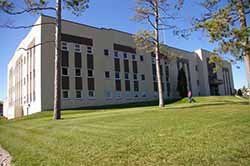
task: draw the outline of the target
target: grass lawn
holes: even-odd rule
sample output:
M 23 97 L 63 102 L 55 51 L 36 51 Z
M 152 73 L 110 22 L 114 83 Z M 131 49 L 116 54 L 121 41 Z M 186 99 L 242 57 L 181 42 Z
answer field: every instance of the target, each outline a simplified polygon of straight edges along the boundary
M 64 111 L 62 114 L 63 120 L 57 121 L 52 120 L 52 112 L 44 112 L 12 121 L 0 120 L 0 143 L 13 157 L 13 163 L 18 166 L 45 165 L 60 166 L 64 165 L 68 166 L 77 165 L 105 165 L 110 166 L 127 165 L 132 166 L 151 165 L 226 165 L 244 166 L 250 165 L 250 108 L 248 104 L 245 100 L 233 97 L 201 97 L 195 98 L 196 102 L 192 104 L 188 104 L 187 99 L 178 101 L 167 106 L 163 109 L 160 109 L 156 106 L 150 106 L 129 108 L 107 109 L 76 111 Z

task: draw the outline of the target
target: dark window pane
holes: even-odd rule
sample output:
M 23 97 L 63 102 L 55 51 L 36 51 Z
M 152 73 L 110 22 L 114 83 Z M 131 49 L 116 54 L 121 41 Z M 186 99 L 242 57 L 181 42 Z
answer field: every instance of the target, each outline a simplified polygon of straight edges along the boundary
M 62 89 L 67 89 L 68 91 L 69 87 L 69 77 L 67 77 L 63 76 L 62 79 Z
M 93 70 L 88 70 L 88 77 L 93 77 Z
M 118 72 L 115 73 L 115 78 L 118 79 L 120 79 L 120 73 Z
M 95 85 L 94 78 L 88 78 L 88 90 L 95 90 Z
M 67 77 L 68 73 L 68 69 L 66 68 L 62 68 L 62 75 L 66 75 Z
M 76 98 L 80 99 L 81 97 L 82 99 L 82 95 L 81 91 L 76 91 Z
M 134 81 L 134 91 L 139 91 L 139 82 L 138 81 Z
M 104 55 L 108 56 L 109 54 L 109 50 L 108 49 L 104 49 Z
M 114 59 L 115 71 L 120 71 L 120 60 L 116 58 Z
M 153 75 L 156 75 L 156 64 L 152 64 L 152 69 Z
M 140 56 L 140 61 L 144 61 L 144 57 L 142 56 Z
M 82 77 L 76 77 L 75 80 L 75 86 L 76 90 L 82 90 Z
M 62 51 L 62 66 L 64 66 L 68 67 L 69 65 L 69 55 L 68 57 L 69 53 L 68 51 Z
M 65 99 L 69 97 L 68 92 L 69 91 L 63 91 L 63 98 L 65 98 Z
M 154 91 L 157 92 L 158 90 L 158 86 L 157 82 L 155 82 L 153 83 L 154 87 Z
M 137 63 L 137 61 L 133 61 L 132 64 L 133 62 L 133 72 L 136 73 L 138 72 Z
M 77 76 L 81 76 L 81 69 L 75 69 L 75 75 Z
M 121 91 L 121 80 L 115 80 L 116 91 Z
M 87 68 L 90 69 L 94 69 L 94 59 L 92 54 L 87 54 Z
M 105 73 L 105 78 L 110 78 L 110 73 L 111 72 L 107 71 Z
M 128 60 L 124 60 L 124 72 L 129 72 L 129 61 Z
M 129 80 L 125 80 L 125 89 L 126 91 L 130 91 L 130 81 Z
M 145 80 L 145 75 L 143 73 L 141 76 L 141 80 Z
M 82 66 L 82 62 L 81 53 L 75 52 L 75 67 L 81 68 Z

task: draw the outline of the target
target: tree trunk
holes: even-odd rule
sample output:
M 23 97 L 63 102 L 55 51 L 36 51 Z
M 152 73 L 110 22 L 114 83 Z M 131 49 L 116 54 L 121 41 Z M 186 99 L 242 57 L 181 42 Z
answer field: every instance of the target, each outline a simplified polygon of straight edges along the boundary
M 243 39 L 242 43 L 243 41 L 243 53 L 246 66 L 246 76 L 248 84 L 248 88 L 250 88 L 250 53 L 248 49 L 247 48 L 248 44 L 249 46 L 249 38 L 247 36 Z M 237 4 L 237 7 L 240 20 L 240 29 L 244 31 L 245 30 L 247 29 L 246 15 L 244 9 L 244 5 L 242 0 L 239 0 Z
M 56 24 L 55 43 L 55 69 L 54 86 L 54 120 L 62 119 L 61 118 L 61 0 L 57 0 L 56 3 Z
M 162 82 L 160 70 L 160 52 L 159 35 L 159 13 L 158 9 L 159 9 L 158 5 L 158 1 L 159 0 L 155 1 L 155 34 L 156 44 L 155 51 L 156 65 L 156 69 L 157 79 L 158 87 L 159 103 L 159 107 L 164 107 L 164 100 L 163 95 Z
M 248 84 L 248 88 L 250 88 L 250 54 L 246 54 L 244 57 L 246 68 L 246 72 Z

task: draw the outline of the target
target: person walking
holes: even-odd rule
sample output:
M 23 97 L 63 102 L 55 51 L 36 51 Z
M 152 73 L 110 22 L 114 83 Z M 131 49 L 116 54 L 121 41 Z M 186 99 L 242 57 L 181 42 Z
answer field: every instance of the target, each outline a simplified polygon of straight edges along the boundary
M 192 103 L 192 93 L 190 89 L 188 92 L 188 95 L 189 103 Z

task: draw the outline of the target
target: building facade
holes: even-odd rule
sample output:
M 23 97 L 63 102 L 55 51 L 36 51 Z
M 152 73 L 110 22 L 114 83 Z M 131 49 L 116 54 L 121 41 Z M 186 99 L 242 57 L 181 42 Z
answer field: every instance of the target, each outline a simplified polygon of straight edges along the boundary
M 127 33 L 112 29 L 98 28 L 63 20 L 62 26 L 62 66 L 61 70 L 62 74 L 62 108 L 66 109 L 93 106 L 97 106 L 155 100 L 158 98 L 157 89 L 155 60 L 154 55 L 136 49 L 132 34 Z M 50 22 L 55 22 L 54 18 L 42 15 L 35 24 L 47 23 L 41 26 L 34 26 L 18 47 L 13 57 L 8 65 L 8 87 L 7 98 L 4 103 L 4 116 L 11 118 L 53 109 L 54 83 L 54 67 L 55 47 L 54 38 L 55 29 L 53 24 L 46 24 Z M 231 64 L 225 61 L 224 67 L 216 73 L 211 72 L 214 66 L 208 63 L 210 52 L 202 49 L 191 52 L 167 46 L 168 51 L 176 57 L 172 59 L 161 58 L 161 71 L 164 94 L 164 98 L 175 98 L 179 96 L 177 88 L 178 71 L 183 68 L 185 72 L 187 80 L 187 89 L 192 90 L 193 96 L 226 95 L 231 95 L 234 88 Z

